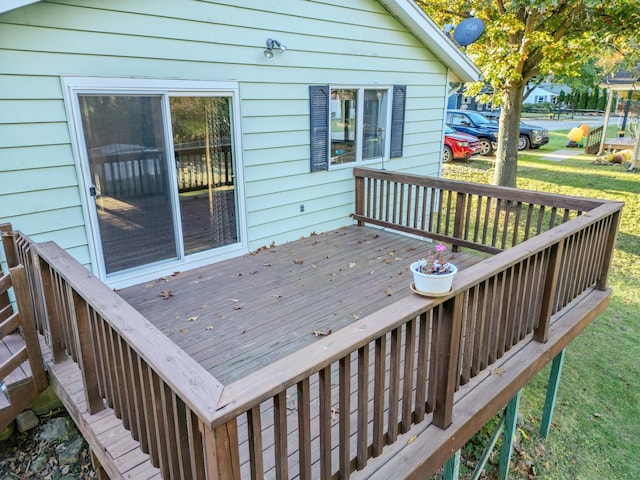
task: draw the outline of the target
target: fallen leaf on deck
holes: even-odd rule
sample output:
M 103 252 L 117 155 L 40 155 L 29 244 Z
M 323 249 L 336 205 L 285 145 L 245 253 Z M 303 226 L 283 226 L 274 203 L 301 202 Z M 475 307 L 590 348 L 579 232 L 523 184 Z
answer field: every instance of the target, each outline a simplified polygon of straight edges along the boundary
M 276 245 L 275 241 L 271 241 L 273 242 L 271 243 L 269 248 L 275 248 L 276 246 Z
M 249 273 L 252 275 L 253 275 L 257 273 L 257 270 L 254 270 Z
M 178 271 L 174 271 L 171 276 L 174 277 L 180 274 L 180 272 Z
M 153 288 L 154 285 L 152 284 L 146 284 L 144 288 L 146 289 Z
M 379 238 L 379 236 L 378 234 L 374 235 L 373 239 L 374 238 L 375 239 Z
M 295 258 L 293 261 L 293 263 L 299 265 L 303 264 L 304 260 L 303 260 L 299 258 Z
M 360 317 L 358 314 L 353 314 L 352 317 L 357 320 L 361 318 Z
M 384 259 L 384 263 L 389 264 L 393 263 L 392 262 L 392 259 L 387 257 Z
M 185 321 L 190 322 L 191 322 L 195 321 L 200 317 L 196 316 L 192 316 L 190 317 Z
M 168 290 L 163 290 L 160 292 L 160 296 L 164 298 L 162 299 L 168 299 L 168 298 L 173 296 L 173 295 L 172 291 Z
M 211 325 L 210 325 L 206 327 L 206 330 L 212 330 L 215 328 Z
M 385 289 L 385 294 L 388 296 L 393 296 L 393 290 L 389 287 Z
M 262 264 L 262 266 L 270 267 L 273 265 L 270 263 L 266 263 Z
M 417 435 L 413 435 L 412 438 L 411 436 L 407 442 L 407 444 L 409 444 L 413 442 L 417 437 Z
M 241 305 L 236 305 L 232 308 L 235 310 L 239 310 L 243 308 L 243 306 Z
M 229 299 L 233 302 L 238 302 L 239 300 L 240 299 L 233 298 Z
M 312 264 L 311 267 L 312 269 L 316 269 L 318 267 L 314 264 Z
M 327 336 L 331 334 L 333 330 L 329 329 L 325 331 L 319 330 L 314 330 L 313 333 L 316 337 L 321 336 Z
M 182 329 L 181 332 L 184 333 L 188 333 L 189 331 L 189 329 Z
M 201 309 L 203 309 L 207 307 L 207 305 L 202 305 L 198 308 Z
M 354 262 L 350 262 L 349 264 L 349 268 L 352 268 L 356 266 L 356 263 Z
M 338 418 L 339 410 L 339 406 L 336 405 L 331 407 L 331 417 L 332 421 L 336 421 Z
M 360 243 L 364 243 L 368 240 L 367 239 L 363 237 L 357 242 Z
M 275 298 L 282 298 L 283 296 L 283 294 L 273 294 L 272 297 Z
M 503 376 L 506 371 L 502 368 L 498 368 L 491 370 L 490 374 L 495 375 Z

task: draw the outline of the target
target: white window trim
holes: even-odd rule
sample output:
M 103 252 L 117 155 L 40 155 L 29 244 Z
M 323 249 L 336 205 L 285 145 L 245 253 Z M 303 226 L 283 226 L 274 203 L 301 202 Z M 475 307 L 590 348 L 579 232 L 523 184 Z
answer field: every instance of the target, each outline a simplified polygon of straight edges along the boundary
M 390 161 L 392 108 L 393 104 L 393 85 L 363 84 L 354 85 L 332 84 L 329 87 L 329 104 L 331 101 L 331 91 L 342 89 L 358 90 L 358 98 L 356 110 L 360 116 L 355 119 L 358 126 L 356 133 L 356 143 L 358 147 L 356 150 L 356 160 L 352 162 L 340 164 L 331 164 L 331 108 L 328 108 L 329 121 L 328 137 L 329 146 L 328 157 L 328 167 L 329 171 L 373 164 Z M 387 96 L 386 129 L 384 151 L 383 156 L 364 160 L 362 158 L 363 123 L 362 118 L 364 114 L 364 90 L 387 90 Z
M 210 81 L 204 80 L 120 77 L 91 77 L 62 75 L 61 79 L 73 153 L 79 178 L 78 182 L 92 268 L 93 273 L 115 289 L 146 281 L 174 272 L 178 269 L 187 270 L 243 254 L 248 251 L 246 216 L 241 138 L 240 102 L 238 82 L 229 81 Z M 237 191 L 239 242 L 235 244 L 208 251 L 185 256 L 182 247 L 177 260 L 166 260 L 128 270 L 122 273 L 106 274 L 100 243 L 95 240 L 100 235 L 93 229 L 97 223 L 96 212 L 92 205 L 93 200 L 89 193 L 92 178 L 87 170 L 88 162 L 82 129 L 78 98 L 82 94 L 147 94 L 164 95 L 163 102 L 167 102 L 170 95 L 194 96 L 201 95 L 212 96 L 232 96 L 233 133 L 234 141 L 235 179 Z M 168 147 L 172 148 L 173 137 L 166 132 Z M 171 119 L 165 117 L 165 129 L 170 125 Z M 180 223 L 174 219 L 175 228 L 181 228 Z M 171 115 L 167 108 L 165 115 Z

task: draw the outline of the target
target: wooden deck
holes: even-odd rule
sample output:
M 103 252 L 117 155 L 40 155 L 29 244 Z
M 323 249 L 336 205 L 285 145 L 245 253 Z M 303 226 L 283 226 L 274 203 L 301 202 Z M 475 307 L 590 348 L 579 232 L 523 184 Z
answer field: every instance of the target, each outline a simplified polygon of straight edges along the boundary
M 353 217 L 359 225 L 320 234 L 203 268 L 114 292 L 51 242 L 35 244 L 15 231 L 16 260 L 26 265 L 40 328 L 50 340 L 51 356 L 48 362 L 55 386 L 106 472 L 113 478 L 155 477 L 189 479 L 291 478 L 331 480 L 341 478 L 428 478 L 606 307 L 610 293 L 606 285 L 622 205 L 618 203 L 465 183 L 376 170 L 355 168 L 356 208 Z M 416 236 L 452 245 L 452 261 L 461 269 L 449 295 L 428 299 L 410 292 L 407 266 L 433 246 Z
M 403 298 L 415 294 L 411 290 L 412 277 L 408 267 L 410 263 L 426 255 L 436 244 L 376 228 L 352 226 L 262 250 L 252 254 L 120 290 L 117 293 L 220 381 L 226 384 L 245 376 L 316 341 L 328 332 L 334 332 Z M 485 256 L 468 253 L 450 253 L 446 256 L 461 269 L 481 261 Z

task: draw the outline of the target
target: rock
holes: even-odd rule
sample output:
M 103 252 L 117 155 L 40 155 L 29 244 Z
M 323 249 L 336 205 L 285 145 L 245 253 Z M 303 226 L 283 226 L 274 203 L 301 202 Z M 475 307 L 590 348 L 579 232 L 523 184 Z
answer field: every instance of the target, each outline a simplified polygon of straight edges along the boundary
M 68 465 L 72 464 L 77 463 L 84 444 L 84 439 L 80 437 L 72 441 L 69 445 L 65 446 L 62 450 L 58 455 L 58 460 L 60 465 Z M 68 467 L 66 473 L 63 467 L 62 473 L 64 474 L 68 473 Z
M 30 409 L 33 410 L 36 415 L 42 415 L 50 412 L 54 410 L 58 410 L 64 408 L 62 403 L 51 386 L 49 386 L 45 391 L 41 393 L 37 399 L 30 405 Z
M 32 462 L 30 467 L 31 471 L 37 474 L 42 472 L 47 465 L 49 461 L 49 456 L 45 453 L 37 456 Z
M 77 436 L 78 432 L 73 421 L 70 417 L 65 416 L 52 419 L 51 421 L 47 423 L 40 433 L 40 437 L 44 442 L 63 441 L 67 441 Z
M 39 424 L 38 418 L 32 410 L 26 410 L 17 416 L 16 420 L 16 424 L 17 430 L 21 433 L 25 432 L 35 427 Z

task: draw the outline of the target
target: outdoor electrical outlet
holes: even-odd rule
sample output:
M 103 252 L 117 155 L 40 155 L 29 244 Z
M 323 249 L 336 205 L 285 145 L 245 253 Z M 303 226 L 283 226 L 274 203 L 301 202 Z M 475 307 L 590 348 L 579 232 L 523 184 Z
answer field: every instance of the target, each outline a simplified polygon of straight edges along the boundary
M 304 204 L 300 204 L 300 211 L 301 213 L 304 212 Z

